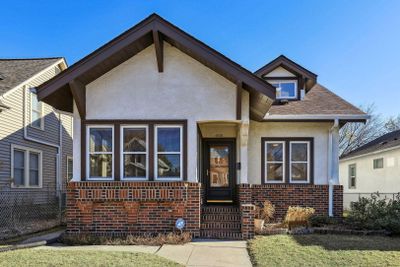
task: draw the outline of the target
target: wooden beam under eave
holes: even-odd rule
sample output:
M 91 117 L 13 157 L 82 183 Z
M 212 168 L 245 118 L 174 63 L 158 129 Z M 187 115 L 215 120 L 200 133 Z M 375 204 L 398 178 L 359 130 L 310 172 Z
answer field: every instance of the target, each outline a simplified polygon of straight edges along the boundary
M 243 89 L 242 82 L 240 81 L 238 82 L 237 83 L 236 101 L 236 118 L 237 120 L 241 120 L 242 118 L 242 87 Z
M 158 70 L 160 73 L 163 72 L 163 39 L 160 32 L 156 30 L 153 30 L 153 39 L 155 47 L 156 56 L 157 62 Z
M 79 81 L 77 80 L 73 80 L 69 82 L 69 86 L 74 99 L 81 119 L 85 119 L 86 115 L 86 86 Z

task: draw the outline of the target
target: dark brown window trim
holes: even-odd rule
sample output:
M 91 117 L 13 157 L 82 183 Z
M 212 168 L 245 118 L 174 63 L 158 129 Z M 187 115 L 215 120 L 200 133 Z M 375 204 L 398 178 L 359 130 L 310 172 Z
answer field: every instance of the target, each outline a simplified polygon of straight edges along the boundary
M 265 181 L 265 141 L 280 141 L 285 142 L 285 172 L 284 183 L 277 183 L 280 184 L 314 184 L 314 137 L 289 137 L 291 138 L 285 137 L 280 138 L 278 137 L 262 137 L 261 140 L 261 184 L 272 184 Z M 305 141 L 310 142 L 310 181 L 307 183 L 290 183 L 290 177 L 289 167 L 290 169 L 289 159 L 290 155 L 289 150 L 289 145 L 291 141 Z
M 81 120 L 81 181 L 86 181 L 86 130 L 89 125 L 114 125 L 114 161 L 114 181 L 121 181 L 120 159 L 120 129 L 121 125 L 125 125 L 143 124 L 148 125 L 149 129 L 149 140 L 155 140 L 154 139 L 154 129 L 155 125 L 181 125 L 183 128 L 183 146 L 182 150 L 183 164 L 182 168 L 183 176 L 183 181 L 187 181 L 187 120 Z M 154 166 L 154 141 L 149 141 L 149 181 L 155 181 Z M 165 182 L 168 180 L 157 180 L 161 182 Z M 97 182 L 103 180 L 92 180 Z M 104 182 L 111 182 L 108 180 Z M 176 181 L 175 179 L 170 181 Z

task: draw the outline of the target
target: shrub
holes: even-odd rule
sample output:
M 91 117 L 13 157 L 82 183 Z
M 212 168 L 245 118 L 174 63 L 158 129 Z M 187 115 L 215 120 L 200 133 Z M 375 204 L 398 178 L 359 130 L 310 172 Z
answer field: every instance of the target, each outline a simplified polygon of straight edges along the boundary
M 275 207 L 270 201 L 266 200 L 261 206 L 256 206 L 256 218 L 264 220 L 265 222 L 269 222 L 274 218 L 275 208 Z
M 97 236 L 88 234 L 72 235 L 62 235 L 59 241 L 65 244 L 70 245 L 153 245 L 176 244 L 182 244 L 190 242 L 192 238 L 190 233 L 185 232 L 181 234 L 174 233 L 153 235 L 129 235 L 125 237 L 117 237 Z
M 319 227 L 329 225 L 336 224 L 338 223 L 336 219 L 325 215 L 313 215 L 309 218 L 309 222 L 311 226 L 315 227 Z
M 358 201 L 351 203 L 351 208 L 347 217 L 345 223 L 356 229 L 375 230 L 386 230 L 396 234 L 400 234 L 400 193 L 393 199 L 381 198 L 379 193 L 373 193 L 370 198 L 360 197 Z
M 288 226 L 289 230 L 293 228 L 294 227 L 303 226 L 308 227 L 309 225 L 309 220 L 311 216 L 316 212 L 313 208 L 296 207 L 291 207 L 293 206 L 289 207 L 286 215 L 284 221 L 284 223 Z

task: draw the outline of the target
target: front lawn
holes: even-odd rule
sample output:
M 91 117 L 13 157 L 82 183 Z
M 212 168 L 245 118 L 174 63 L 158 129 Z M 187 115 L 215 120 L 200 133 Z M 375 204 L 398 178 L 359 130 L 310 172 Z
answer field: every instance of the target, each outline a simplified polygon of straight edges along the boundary
M 251 257 L 256 266 L 316 266 L 320 267 L 325 266 L 400 266 L 400 238 L 369 236 L 326 235 L 284 235 L 262 236 L 257 237 L 250 242 L 249 247 Z
M 167 266 L 181 266 L 181 265 L 155 255 L 142 253 L 93 251 L 59 251 L 43 249 L 42 250 L 26 249 L 12 251 L 0 253 L 0 266 L 4 267 L 13 266 L 17 267 L 24 266 L 72 266 L 76 267 L 87 266 Z

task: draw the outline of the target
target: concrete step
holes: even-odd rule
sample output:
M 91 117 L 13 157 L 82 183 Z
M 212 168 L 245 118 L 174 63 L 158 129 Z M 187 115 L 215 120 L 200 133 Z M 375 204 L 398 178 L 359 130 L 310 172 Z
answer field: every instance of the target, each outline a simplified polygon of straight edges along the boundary
M 240 240 L 242 239 L 242 235 L 240 231 L 225 231 L 207 230 L 201 230 L 200 235 L 201 238 L 214 239 L 223 239 L 236 240 Z
M 207 230 L 205 229 L 218 230 L 235 230 L 240 231 L 241 227 L 241 226 L 240 222 L 202 222 L 201 225 L 201 229 Z

